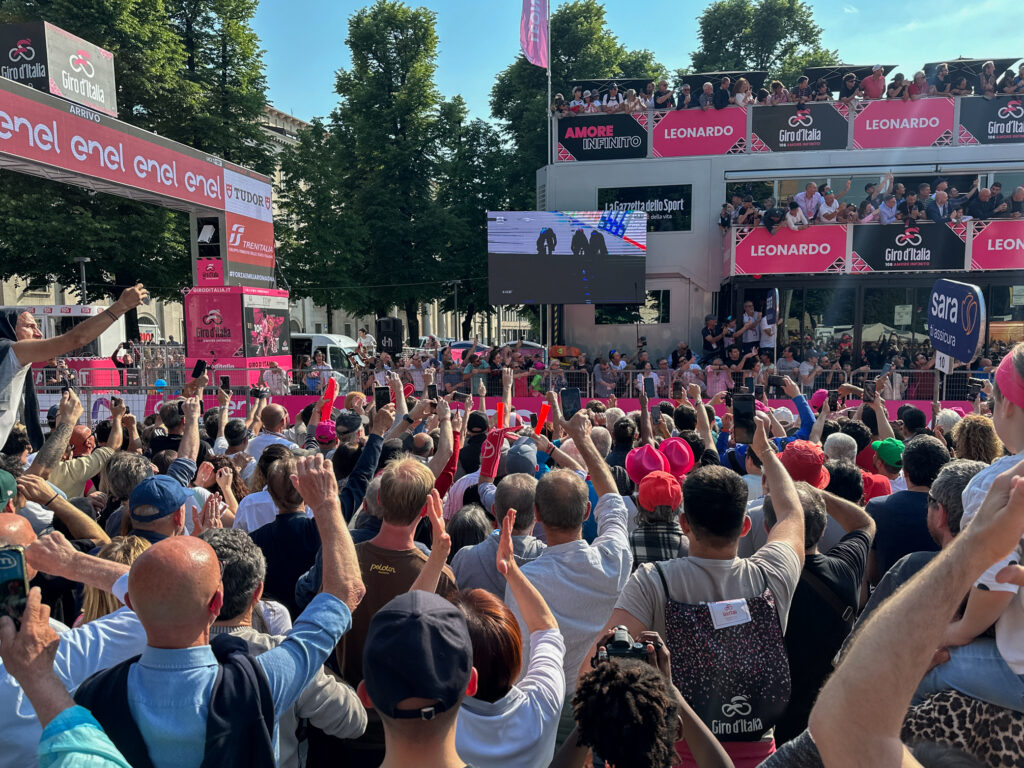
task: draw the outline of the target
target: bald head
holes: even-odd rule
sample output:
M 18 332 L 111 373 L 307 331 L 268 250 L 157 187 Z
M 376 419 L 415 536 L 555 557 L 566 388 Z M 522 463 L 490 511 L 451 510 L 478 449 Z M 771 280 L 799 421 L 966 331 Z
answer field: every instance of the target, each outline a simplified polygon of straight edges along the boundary
M 27 519 L 17 514 L 3 513 L 0 517 L 0 547 L 17 546 L 28 548 L 37 538 L 35 533 Z M 33 579 L 38 572 L 26 564 L 26 569 L 29 580 Z
M 287 418 L 287 414 L 283 407 L 279 405 L 267 405 L 261 413 L 261 419 L 266 430 L 272 432 L 277 432 L 282 430 Z
M 146 631 L 149 645 L 160 648 L 182 648 L 208 642 L 208 629 L 219 613 L 223 600 L 220 567 L 215 553 L 207 543 L 195 537 L 180 536 L 168 538 L 153 545 L 134 562 L 129 573 L 128 598 L 129 606 L 135 611 Z
M 941 205 L 945 204 L 948 198 L 947 192 L 940 191 L 935 193 L 935 201 L 937 205 Z

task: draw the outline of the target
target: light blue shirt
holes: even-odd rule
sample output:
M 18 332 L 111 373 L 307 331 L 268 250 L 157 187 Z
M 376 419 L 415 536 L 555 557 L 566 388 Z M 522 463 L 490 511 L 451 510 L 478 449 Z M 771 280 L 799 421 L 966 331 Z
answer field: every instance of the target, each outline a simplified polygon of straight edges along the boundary
M 139 661 L 130 668 L 128 678 L 128 698 L 130 711 L 146 743 L 151 760 L 156 768 L 197 768 L 203 762 L 209 701 L 218 666 L 210 645 L 181 649 L 159 649 L 146 646 Z M 351 614 L 347 606 L 333 595 L 321 593 L 314 598 L 296 621 L 291 631 L 280 645 L 258 656 L 256 660 L 266 674 L 273 700 L 275 721 L 274 733 L 275 759 L 278 751 L 277 720 L 292 706 L 351 624 Z
M 897 207 L 890 208 L 887 204 L 883 203 L 879 208 L 880 222 L 883 225 L 891 224 L 896 222 Z
M 145 633 L 136 615 L 125 607 L 117 612 L 61 634 L 53 670 L 71 693 L 89 676 L 141 653 L 145 647 Z M 19 685 L 0 665 L 0 749 L 0 768 L 26 768 L 36 765 L 37 758 L 36 749 L 43 731 L 33 708 Z M 121 598 L 128 580 L 126 575 L 115 586 L 113 593 Z
M 38 750 L 40 768 L 131 768 L 87 709 L 76 706 L 65 710 L 52 720 L 43 731 Z

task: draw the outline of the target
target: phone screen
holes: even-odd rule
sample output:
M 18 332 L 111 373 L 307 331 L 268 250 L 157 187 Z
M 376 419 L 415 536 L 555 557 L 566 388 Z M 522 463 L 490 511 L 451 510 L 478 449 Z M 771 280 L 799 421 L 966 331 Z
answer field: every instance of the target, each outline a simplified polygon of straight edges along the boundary
M 220 381 L 220 388 L 225 392 L 231 392 L 230 377 L 228 376 L 221 376 Z
M 26 605 L 29 588 L 23 547 L 19 546 L 0 547 L 0 594 L 2 598 L 0 602 L 0 615 L 9 616 L 14 622 L 16 626 L 20 627 L 20 620 Z
M 435 400 L 435 402 L 438 398 L 438 390 L 436 384 L 427 385 L 427 395 L 428 399 Z
M 765 389 L 763 385 L 755 385 L 755 397 L 759 398 L 764 395 Z
M 580 389 L 575 387 L 562 389 L 560 395 L 563 414 L 563 418 L 567 421 L 571 419 L 582 407 Z
M 837 411 L 838 405 L 839 395 L 837 390 L 828 390 L 828 397 L 829 407 L 832 412 Z
M 656 396 L 654 380 L 648 377 L 643 379 L 645 393 L 648 398 L 653 398 Z
M 870 403 L 874 402 L 876 393 L 876 379 L 869 379 L 864 384 L 862 395 L 862 402 L 866 403 Z
M 377 410 L 380 410 L 391 403 L 391 392 L 389 387 L 374 387 L 374 396 L 375 406 Z
M 203 375 L 207 368 L 207 364 L 205 360 L 199 359 L 196 363 L 193 369 L 191 376 L 192 379 L 196 379 Z
M 734 418 L 734 441 L 738 444 L 752 444 L 755 428 L 755 416 L 756 410 L 754 396 L 747 394 L 738 394 L 733 397 L 732 407 Z

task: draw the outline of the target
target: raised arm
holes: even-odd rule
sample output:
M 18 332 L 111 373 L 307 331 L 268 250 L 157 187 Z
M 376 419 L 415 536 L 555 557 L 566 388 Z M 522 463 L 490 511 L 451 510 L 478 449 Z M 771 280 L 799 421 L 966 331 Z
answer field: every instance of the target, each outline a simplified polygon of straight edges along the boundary
M 885 402 L 880 396 L 876 395 L 874 401 L 870 404 L 876 415 L 878 435 L 880 440 L 884 440 L 888 438 L 895 438 L 895 434 L 890 423 L 887 410 L 885 406 Z
M 100 558 L 80 552 L 73 547 L 61 533 L 53 532 L 37 539 L 26 549 L 26 559 L 29 565 L 44 573 L 74 581 L 108 592 L 112 591 L 115 582 L 129 571 L 129 566 Z
M 619 493 L 608 465 L 597 450 L 591 438 L 592 424 L 585 410 L 581 410 L 575 414 L 569 422 L 562 422 L 563 427 L 573 440 L 574 444 L 584 460 L 591 481 L 598 497 L 611 493 Z
M 39 475 L 23 474 L 17 481 L 18 490 L 27 499 L 39 504 L 53 512 L 54 516 L 64 524 L 73 539 L 90 539 L 98 546 L 109 542 L 109 538 L 101 527 L 90 517 L 57 493 L 51 485 Z
M 825 501 L 826 511 L 848 534 L 854 531 L 862 531 L 868 535 L 869 539 L 874 539 L 876 526 L 874 521 L 860 505 L 847 500 L 826 491 L 817 491 Z
M 717 449 L 707 413 L 701 398 L 701 394 L 699 385 L 692 383 L 687 386 L 687 394 L 692 400 L 696 412 L 697 422 L 697 430 L 703 441 L 706 447 L 718 453 Z M 695 457 L 698 461 L 700 457 Z
M 74 427 L 77 423 L 83 411 L 81 403 L 76 393 L 70 389 L 62 393 L 57 417 L 54 429 L 47 437 L 26 473 L 30 475 L 38 475 L 44 478 L 48 477 L 51 471 L 61 460 L 65 452 Z
M 558 624 L 543 597 L 522 573 L 516 562 L 512 541 L 512 531 L 517 511 L 509 508 L 503 520 L 496 558 L 497 571 L 506 578 L 508 587 L 514 597 L 525 625 L 530 633 L 550 629 L 558 629 Z
M 195 463 L 198 455 L 200 441 L 198 425 L 200 407 L 198 398 L 190 397 L 182 401 L 182 414 L 184 426 L 184 431 L 179 446 L 178 459 L 189 459 Z
M 48 339 L 33 339 L 18 341 L 13 344 L 12 348 L 19 362 L 24 365 L 50 360 L 80 348 L 97 338 L 101 333 L 109 328 L 122 316 L 148 299 L 148 292 L 140 282 L 133 287 L 125 289 L 118 300 L 103 312 L 80 323 L 67 333 Z
M 827 398 L 818 415 L 807 439 L 811 442 L 817 444 L 821 444 L 821 438 L 825 423 L 831 413 Z
M 804 555 L 804 515 L 793 481 L 770 444 L 766 430 L 765 419 L 757 414 L 754 441 L 751 446 L 762 463 L 762 475 L 767 479 L 771 494 L 773 507 L 776 513 L 777 522 L 768 533 L 767 542 L 782 541 L 791 546 L 801 559 Z
M 451 537 L 446 533 L 443 515 L 443 507 L 440 496 L 436 489 L 430 492 L 425 505 L 427 516 L 430 521 L 432 534 L 430 555 L 422 570 L 410 587 L 410 591 L 416 590 L 435 592 L 447 561 L 448 554 L 451 548 Z
M 638 398 L 640 406 L 640 445 L 654 445 L 653 428 L 649 406 L 649 399 L 643 385 L 643 380 L 641 376 L 638 391 Z
M 436 479 L 440 476 L 453 454 L 454 441 L 450 406 L 447 400 L 439 398 L 435 407 L 438 420 L 439 434 L 440 432 L 437 448 L 428 465 Z
M 843 660 L 820 693 L 810 717 L 809 729 L 825 765 L 841 768 L 868 765 L 918 765 L 899 740 L 902 723 L 912 697 L 941 641 L 944 628 L 975 579 L 1021 540 L 1024 528 L 1024 464 L 1019 464 L 998 477 L 973 522 L 921 572 L 885 601 L 870 617 L 854 639 Z
M 105 446 L 115 452 L 115 453 L 121 449 L 123 442 L 123 426 L 122 421 L 127 412 L 127 408 L 121 398 L 113 398 L 110 406 L 111 422 L 111 429 L 107 440 Z

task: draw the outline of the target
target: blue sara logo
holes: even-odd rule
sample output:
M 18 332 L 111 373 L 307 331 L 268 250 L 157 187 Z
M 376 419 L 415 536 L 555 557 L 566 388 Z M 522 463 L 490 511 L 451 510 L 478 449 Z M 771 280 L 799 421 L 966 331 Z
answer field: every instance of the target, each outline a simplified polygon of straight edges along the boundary
M 984 336 L 985 314 L 985 303 L 978 286 L 950 280 L 937 280 L 932 289 L 928 312 L 928 331 L 933 348 L 959 362 L 970 362 L 977 355 L 980 339 Z
M 104 397 L 99 397 L 93 400 L 91 409 L 93 422 L 100 420 L 100 411 L 101 407 L 109 416 L 110 404 L 108 398 Z

